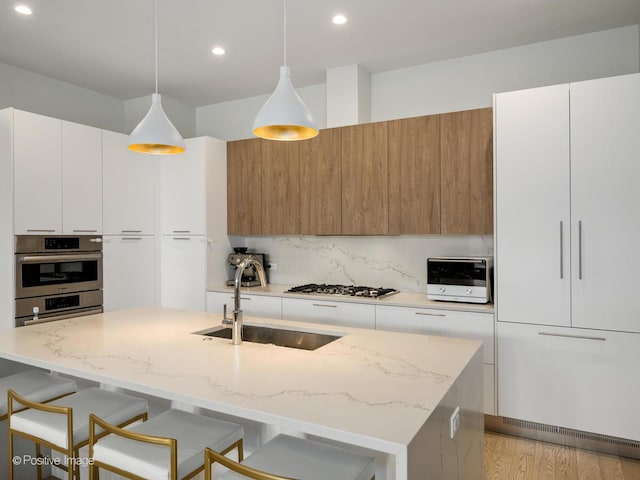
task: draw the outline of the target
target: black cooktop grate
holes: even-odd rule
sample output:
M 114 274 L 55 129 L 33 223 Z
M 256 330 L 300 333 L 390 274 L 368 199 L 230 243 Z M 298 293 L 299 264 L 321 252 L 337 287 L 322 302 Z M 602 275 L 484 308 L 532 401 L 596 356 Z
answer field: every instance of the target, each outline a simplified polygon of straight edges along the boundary
M 286 293 L 312 294 L 317 295 L 338 295 L 371 298 L 381 299 L 397 293 L 397 290 L 390 288 L 377 288 L 364 286 L 323 284 L 307 284 L 299 286 L 293 287 L 285 292 Z

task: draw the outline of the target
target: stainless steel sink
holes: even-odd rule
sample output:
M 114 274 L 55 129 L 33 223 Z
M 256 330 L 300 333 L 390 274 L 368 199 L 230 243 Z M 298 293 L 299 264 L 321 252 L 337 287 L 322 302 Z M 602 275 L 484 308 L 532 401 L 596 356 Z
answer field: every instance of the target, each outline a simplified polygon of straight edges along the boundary
M 261 343 L 307 350 L 315 350 L 342 337 L 342 335 L 338 335 L 303 331 L 244 324 L 242 328 L 242 340 L 246 342 Z M 213 337 L 231 339 L 232 329 L 220 326 L 213 329 L 196 332 L 198 334 Z

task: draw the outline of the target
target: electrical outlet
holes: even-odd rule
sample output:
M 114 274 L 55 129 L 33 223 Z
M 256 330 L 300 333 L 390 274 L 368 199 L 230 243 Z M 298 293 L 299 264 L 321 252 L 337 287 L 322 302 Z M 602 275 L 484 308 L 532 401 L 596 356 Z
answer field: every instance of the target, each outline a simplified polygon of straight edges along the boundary
M 454 411 L 451 416 L 450 419 L 450 438 L 453 439 L 460 425 L 460 408 L 458 405 Z
M 269 263 L 267 266 L 268 269 L 273 270 L 277 270 L 277 264 L 275 263 Z

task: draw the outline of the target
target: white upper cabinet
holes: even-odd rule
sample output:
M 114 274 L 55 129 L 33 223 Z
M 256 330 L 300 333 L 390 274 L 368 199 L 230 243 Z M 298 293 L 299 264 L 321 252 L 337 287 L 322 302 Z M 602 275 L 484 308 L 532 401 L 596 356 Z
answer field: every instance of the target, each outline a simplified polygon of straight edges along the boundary
M 569 85 L 559 85 L 496 95 L 494 109 L 496 138 L 495 142 L 496 160 L 496 284 L 497 320 L 502 321 L 569 326 L 570 322 L 570 186 L 569 107 Z
M 187 149 L 185 153 L 177 155 L 168 155 L 161 158 L 160 186 L 161 192 L 161 213 L 162 235 L 206 235 L 206 200 L 207 196 L 206 187 L 206 145 L 207 137 L 186 140 Z
M 61 143 L 61 120 L 17 110 L 14 110 L 14 164 L 15 234 L 29 234 L 62 233 L 62 174 Z
M 105 234 L 155 234 L 155 165 L 159 160 L 158 156 L 132 152 L 127 147 L 128 135 L 103 130 L 103 230 Z
M 573 303 L 572 326 L 621 331 L 640 332 L 640 306 L 634 301 L 636 273 L 640 265 L 640 215 L 638 211 L 640 198 L 640 74 L 635 74 L 571 84 L 571 165 L 572 263 L 573 267 L 572 294 Z
M 62 210 L 63 234 L 89 234 L 102 232 L 102 130 L 93 127 L 62 121 Z
M 496 95 L 495 102 L 496 128 L 496 291 L 498 321 L 565 326 L 640 333 L 640 308 L 634 301 L 635 272 L 640 264 L 640 250 L 636 247 L 640 233 L 640 217 L 637 213 L 640 198 L 638 153 L 640 149 L 640 74 L 628 75 Z

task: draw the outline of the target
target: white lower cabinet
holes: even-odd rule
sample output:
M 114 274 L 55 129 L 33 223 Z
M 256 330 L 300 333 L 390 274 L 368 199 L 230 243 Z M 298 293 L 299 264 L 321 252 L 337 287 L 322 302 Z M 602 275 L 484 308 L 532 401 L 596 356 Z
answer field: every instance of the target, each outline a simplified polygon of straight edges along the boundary
M 357 303 L 299 299 L 289 298 L 282 298 L 282 319 L 287 320 L 305 322 L 313 322 L 351 327 L 375 329 L 375 305 Z
M 205 236 L 163 236 L 161 242 L 161 261 L 160 274 L 161 306 L 166 307 L 198 311 L 205 311 L 206 277 L 206 248 L 207 242 Z
M 282 315 L 282 301 L 281 297 L 245 294 L 245 291 L 241 291 L 241 306 L 244 316 L 263 317 L 277 319 L 281 319 Z M 206 299 L 206 308 L 207 312 L 216 313 L 222 313 L 225 303 L 227 306 L 227 314 L 230 316 L 234 306 L 234 296 L 232 292 L 207 292 Z
M 105 311 L 110 311 L 145 306 L 152 306 L 156 304 L 155 236 L 103 236 L 103 281 L 104 307 Z
M 381 330 L 442 336 L 479 340 L 483 342 L 484 367 L 484 412 L 495 416 L 495 359 L 494 336 L 494 318 L 492 313 L 466 312 L 447 310 L 376 305 L 376 329 Z
M 498 322 L 498 415 L 640 441 L 640 409 L 638 402 L 640 395 L 640 384 L 635 370 L 640 363 L 640 334 Z

